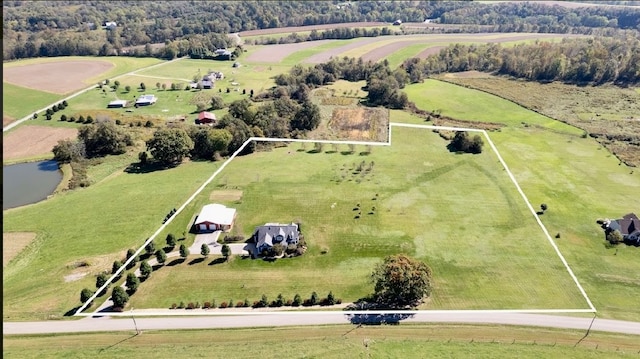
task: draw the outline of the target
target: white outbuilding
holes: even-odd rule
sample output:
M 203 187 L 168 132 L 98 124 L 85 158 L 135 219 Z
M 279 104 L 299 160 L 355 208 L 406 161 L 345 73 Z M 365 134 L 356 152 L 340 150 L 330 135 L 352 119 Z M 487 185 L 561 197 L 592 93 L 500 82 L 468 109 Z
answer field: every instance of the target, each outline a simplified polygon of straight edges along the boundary
M 198 232 L 208 232 L 220 230 L 225 231 L 230 231 L 236 216 L 236 210 L 233 208 L 227 208 L 226 206 L 219 204 L 209 204 L 204 206 L 198 216 L 197 216 L 194 224 Z

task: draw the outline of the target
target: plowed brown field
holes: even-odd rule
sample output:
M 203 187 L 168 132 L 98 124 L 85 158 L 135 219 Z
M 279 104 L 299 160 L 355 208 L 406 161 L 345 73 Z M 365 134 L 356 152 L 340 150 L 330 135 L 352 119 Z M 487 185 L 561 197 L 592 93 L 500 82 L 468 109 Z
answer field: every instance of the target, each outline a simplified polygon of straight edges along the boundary
M 58 94 L 64 94 L 87 87 L 88 86 L 84 81 L 88 79 L 99 75 L 114 67 L 113 63 L 106 61 L 95 60 L 97 61 L 60 61 L 26 65 L 22 66 L 8 67 L 3 69 L 3 81 L 20 86 Z

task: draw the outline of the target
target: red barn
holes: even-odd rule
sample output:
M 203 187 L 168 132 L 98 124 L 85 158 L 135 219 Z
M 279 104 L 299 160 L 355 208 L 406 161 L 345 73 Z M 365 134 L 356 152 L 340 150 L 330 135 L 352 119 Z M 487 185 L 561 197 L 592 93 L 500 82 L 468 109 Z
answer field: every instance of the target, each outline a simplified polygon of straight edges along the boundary
M 196 124 L 214 124 L 216 121 L 216 114 L 204 111 L 199 113 L 198 118 L 196 121 Z

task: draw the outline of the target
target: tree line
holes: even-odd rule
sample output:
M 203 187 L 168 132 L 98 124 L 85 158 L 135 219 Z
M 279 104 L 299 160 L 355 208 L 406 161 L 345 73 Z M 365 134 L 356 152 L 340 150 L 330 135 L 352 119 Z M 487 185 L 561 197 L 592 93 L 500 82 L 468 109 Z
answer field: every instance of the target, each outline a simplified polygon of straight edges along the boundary
M 473 70 L 500 74 L 537 81 L 561 81 L 574 84 L 594 84 L 613 83 L 621 85 L 632 85 L 640 83 L 640 40 L 632 34 L 621 34 L 615 37 L 580 38 L 564 39 L 560 42 L 537 41 L 530 44 L 521 44 L 507 47 L 496 43 L 477 45 L 454 44 L 425 59 L 412 58 L 405 61 L 401 66 L 407 73 L 412 83 L 423 81 L 423 77 L 444 72 L 457 72 Z
M 640 30 L 640 8 L 624 7 L 586 7 L 574 9 L 540 4 L 533 2 L 489 5 L 466 1 L 426 1 L 414 2 L 390 1 L 386 2 L 368 1 L 347 2 L 325 1 L 274 1 L 156 2 L 61 1 L 3 1 L 3 60 L 37 57 L 82 55 L 87 56 L 120 54 L 124 48 L 161 42 L 171 46 L 156 54 L 148 48 L 129 52 L 135 56 L 157 56 L 167 58 L 189 54 L 188 48 L 204 47 L 212 50 L 229 46 L 228 33 L 267 28 L 353 22 L 392 22 L 399 19 L 405 22 L 422 22 L 427 19 L 446 24 L 493 25 L 492 31 L 513 32 L 529 32 L 590 33 L 595 29 L 629 29 Z M 310 39 L 374 36 L 378 30 L 358 31 L 354 29 L 329 31 L 312 35 Z M 101 30 L 106 21 L 116 21 L 117 27 L 110 30 Z

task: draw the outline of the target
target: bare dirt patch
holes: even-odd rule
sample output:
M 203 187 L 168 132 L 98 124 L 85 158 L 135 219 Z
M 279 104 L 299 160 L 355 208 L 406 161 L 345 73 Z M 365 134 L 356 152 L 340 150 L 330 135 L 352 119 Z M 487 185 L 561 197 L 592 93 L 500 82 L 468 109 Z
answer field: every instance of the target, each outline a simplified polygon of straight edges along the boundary
M 89 259 L 80 260 L 69 263 L 67 263 L 66 268 L 72 272 L 64 276 L 65 283 L 79 280 L 86 276 L 91 274 L 96 275 L 100 273 L 111 269 L 111 264 L 110 260 L 114 256 L 103 255 L 87 258 Z
M 321 25 L 316 25 L 292 27 L 274 28 L 243 31 L 238 33 L 239 37 L 253 36 L 266 35 L 284 33 L 290 33 L 317 30 L 323 30 L 341 28 L 351 28 L 366 27 L 390 25 L 390 24 L 383 22 L 353 22 L 351 23 L 325 24 Z
M 59 140 L 76 138 L 77 134 L 77 129 L 67 128 L 57 128 L 46 126 L 35 126 L 27 125 L 19 128 L 11 132 L 7 135 L 3 136 L 3 160 L 13 160 L 32 157 L 49 154 L 52 150 Z
M 281 61 L 285 58 L 293 53 L 309 48 L 319 46 L 333 40 L 318 40 L 316 41 L 312 41 L 289 44 L 279 44 L 266 46 L 254 52 L 247 57 L 247 61 L 252 62 L 272 62 L 276 63 Z
M 3 127 L 15 121 L 15 119 L 14 118 L 3 114 Z
M 3 268 L 14 258 L 30 243 L 36 238 L 36 233 L 30 232 L 12 232 L 8 233 L 3 233 Z
M 388 129 L 389 113 L 387 109 L 380 108 L 350 107 L 338 107 L 333 110 L 332 117 L 329 123 L 329 128 L 339 133 L 340 138 L 352 140 L 382 141 L 386 141 L 388 134 Z
M 216 190 L 212 191 L 209 197 L 211 201 L 219 202 L 224 201 L 237 201 L 241 200 L 243 194 L 243 190 L 227 189 L 222 190 Z
M 64 94 L 87 87 L 85 80 L 100 75 L 115 66 L 107 61 L 61 61 L 59 62 L 51 62 L 4 68 L 3 71 L 3 81 L 20 86 L 58 94 Z

